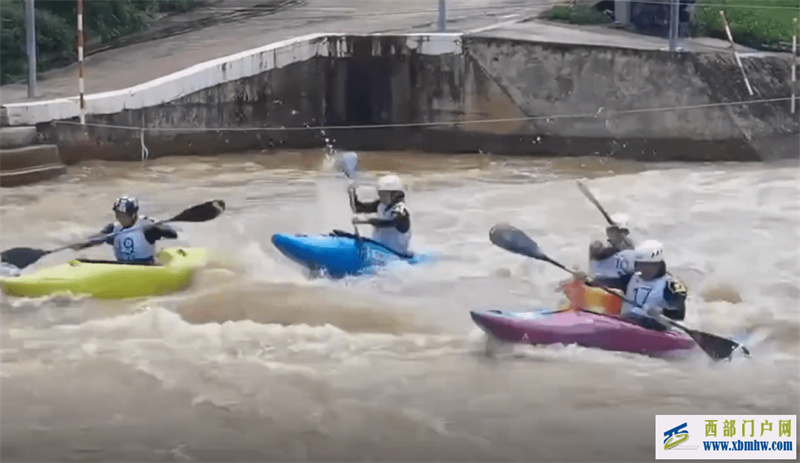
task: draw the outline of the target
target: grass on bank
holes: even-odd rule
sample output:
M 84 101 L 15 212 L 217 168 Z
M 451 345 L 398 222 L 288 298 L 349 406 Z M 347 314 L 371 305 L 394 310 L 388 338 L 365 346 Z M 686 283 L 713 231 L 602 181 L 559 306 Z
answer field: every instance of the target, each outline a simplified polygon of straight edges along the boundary
M 709 36 L 727 40 L 727 36 L 719 10 L 724 11 L 735 42 L 747 46 L 758 49 L 773 49 L 784 48 L 792 42 L 793 26 L 793 18 L 800 18 L 800 5 L 798 0 L 699 0 L 692 26 L 693 36 Z
M 707 36 L 727 40 L 727 36 L 719 10 L 724 11 L 735 42 L 753 48 L 765 50 L 786 49 L 791 43 L 794 25 L 793 18 L 800 17 L 800 3 L 796 0 L 698 0 L 694 17 L 691 26 L 692 37 Z M 610 23 L 611 19 L 593 7 L 585 6 L 558 5 L 544 12 L 541 16 L 546 19 L 581 25 L 593 25 Z
M 550 20 L 567 22 L 571 24 L 584 25 L 593 25 L 610 23 L 611 19 L 607 16 L 593 7 L 585 6 L 557 5 L 543 13 L 543 17 Z

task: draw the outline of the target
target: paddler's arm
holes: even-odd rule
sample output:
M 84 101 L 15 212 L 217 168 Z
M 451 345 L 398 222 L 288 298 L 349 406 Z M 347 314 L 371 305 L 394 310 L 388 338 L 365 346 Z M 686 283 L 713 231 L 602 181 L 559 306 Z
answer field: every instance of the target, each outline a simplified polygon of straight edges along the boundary
M 164 224 L 160 224 L 147 227 L 144 232 L 145 239 L 151 244 L 154 244 L 157 240 L 162 239 L 176 239 L 178 236 L 177 231 L 170 227 Z
M 592 242 L 589 249 L 589 256 L 591 260 L 598 261 L 606 259 L 616 254 L 620 250 L 612 245 L 604 245 L 601 241 L 597 240 Z
M 676 279 L 670 279 L 664 290 L 663 297 L 669 306 L 662 310 L 663 315 L 673 320 L 681 321 L 685 319 L 687 291 L 684 285 Z
M 113 232 L 114 227 L 114 223 L 109 223 L 99 233 L 88 238 L 85 242 L 76 244 L 70 247 L 70 249 L 75 250 L 80 250 L 99 245 L 104 243 L 109 244 L 113 244 L 113 237 L 107 237 L 107 235 Z
M 352 189 L 352 196 L 354 203 L 354 213 L 376 213 L 379 205 L 379 199 L 371 202 L 359 202 L 355 189 Z
M 397 204 L 390 210 L 390 218 L 385 219 L 374 217 L 362 219 L 354 218 L 353 221 L 354 224 L 368 224 L 378 228 L 396 228 L 399 232 L 404 233 L 410 229 L 410 214 L 407 208 L 401 204 Z

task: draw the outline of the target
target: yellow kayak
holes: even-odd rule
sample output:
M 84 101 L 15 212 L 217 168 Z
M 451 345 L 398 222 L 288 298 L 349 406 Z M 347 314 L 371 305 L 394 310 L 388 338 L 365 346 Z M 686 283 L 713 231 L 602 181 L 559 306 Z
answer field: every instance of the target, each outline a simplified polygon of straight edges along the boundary
M 0 279 L 0 286 L 7 295 L 23 297 L 39 297 L 58 294 L 86 295 L 100 299 L 119 299 L 161 295 L 181 290 L 190 284 L 196 270 L 206 263 L 206 250 L 202 248 L 166 248 L 157 253 L 157 265 L 122 264 L 111 261 L 72 260 L 68 263 L 43 269 L 31 274 Z

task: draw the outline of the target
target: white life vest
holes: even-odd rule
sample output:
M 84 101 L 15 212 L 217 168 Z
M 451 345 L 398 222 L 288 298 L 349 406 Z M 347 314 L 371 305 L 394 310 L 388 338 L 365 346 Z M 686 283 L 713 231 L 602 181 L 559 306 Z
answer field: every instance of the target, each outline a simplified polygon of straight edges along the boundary
M 608 279 L 613 279 L 634 273 L 634 252 L 630 249 L 626 249 L 620 251 L 613 255 L 603 260 L 594 260 L 590 259 L 589 268 L 591 278 Z
M 406 254 L 408 251 L 412 235 L 411 228 L 405 233 L 400 232 L 394 227 L 375 227 L 372 237 L 372 239 L 381 243 L 396 252 Z M 379 219 L 389 220 L 399 215 L 406 214 L 408 210 L 403 202 L 399 202 L 387 207 L 382 203 L 378 204 L 377 215 Z
M 635 273 L 632 277 L 628 285 L 625 297 L 630 300 L 635 301 L 642 306 L 670 307 L 664 298 L 664 293 L 670 280 L 670 276 L 666 274 L 658 278 L 647 281 L 643 279 L 639 273 Z M 621 315 L 625 316 L 630 313 L 641 315 L 646 315 L 644 308 L 635 306 L 627 302 L 622 302 Z
M 155 255 L 156 249 L 155 243 L 151 244 L 145 239 L 144 230 L 146 225 L 154 223 L 154 221 L 146 217 L 142 216 L 130 227 L 124 230 L 119 223 L 115 223 L 112 233 L 121 232 L 114 236 L 113 244 L 114 252 L 116 259 L 121 262 L 127 262 L 148 261 L 153 259 Z

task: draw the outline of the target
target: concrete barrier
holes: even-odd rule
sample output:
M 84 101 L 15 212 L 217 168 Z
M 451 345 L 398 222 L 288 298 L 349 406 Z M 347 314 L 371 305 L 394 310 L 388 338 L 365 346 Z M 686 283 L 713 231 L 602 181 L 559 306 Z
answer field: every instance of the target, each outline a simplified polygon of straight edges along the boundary
M 18 148 L 0 150 L 0 187 L 13 187 L 25 185 L 55 178 L 65 173 L 66 169 L 59 156 L 58 146 L 52 145 L 34 145 Z
M 313 34 L 264 46 L 200 64 L 128 89 L 87 96 L 87 126 L 78 125 L 77 98 L 4 105 L 10 125 L 35 124 L 48 142 L 57 144 L 66 164 L 86 159 L 141 160 L 146 145 L 148 156 L 213 154 L 253 149 L 324 146 L 325 138 L 334 138 L 337 147 L 345 149 L 414 149 L 445 152 L 486 152 L 533 155 L 602 155 L 645 160 L 746 161 L 800 156 L 791 139 L 798 134 L 798 121 L 789 114 L 789 104 L 779 100 L 790 95 L 788 61 L 769 56 L 747 58 L 747 72 L 759 94 L 751 98 L 745 95 L 732 57 L 724 53 L 682 54 L 582 44 L 549 43 L 456 34 L 367 35 Z

